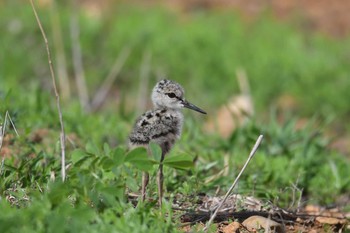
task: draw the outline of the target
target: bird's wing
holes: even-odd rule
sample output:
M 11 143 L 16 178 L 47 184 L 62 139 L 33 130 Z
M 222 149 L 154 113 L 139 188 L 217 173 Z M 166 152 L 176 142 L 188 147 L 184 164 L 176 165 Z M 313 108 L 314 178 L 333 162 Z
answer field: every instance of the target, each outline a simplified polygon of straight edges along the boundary
M 138 118 L 131 133 L 129 137 L 130 142 L 134 144 L 147 144 L 152 140 L 156 141 L 161 138 L 165 138 L 169 135 L 175 135 L 177 138 L 180 134 L 181 130 L 181 120 L 178 116 L 170 114 L 164 109 L 158 109 L 156 110 L 148 111 Z

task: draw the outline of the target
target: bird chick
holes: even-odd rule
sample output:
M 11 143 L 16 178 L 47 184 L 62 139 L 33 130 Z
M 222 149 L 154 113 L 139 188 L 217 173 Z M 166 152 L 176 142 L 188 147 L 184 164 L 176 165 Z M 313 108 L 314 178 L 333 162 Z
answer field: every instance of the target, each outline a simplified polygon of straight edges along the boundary
M 162 163 L 166 154 L 170 151 L 177 139 L 179 139 L 181 135 L 183 123 L 183 115 L 181 111 L 182 108 L 188 108 L 206 115 L 206 112 L 184 99 L 184 89 L 177 83 L 173 81 L 164 79 L 164 80 L 159 81 L 153 89 L 152 94 L 152 101 L 155 109 L 146 112 L 137 119 L 132 131 L 129 136 L 129 149 L 142 146 L 148 148 L 149 143 L 152 142 L 156 143 L 160 146 L 162 153 L 160 163 L 158 170 L 158 175 L 157 179 L 158 187 L 159 204 L 162 205 L 163 189 L 163 167 Z M 142 186 L 141 191 L 142 199 L 144 202 L 146 195 L 146 189 L 149 179 L 149 174 L 144 171 L 142 179 Z

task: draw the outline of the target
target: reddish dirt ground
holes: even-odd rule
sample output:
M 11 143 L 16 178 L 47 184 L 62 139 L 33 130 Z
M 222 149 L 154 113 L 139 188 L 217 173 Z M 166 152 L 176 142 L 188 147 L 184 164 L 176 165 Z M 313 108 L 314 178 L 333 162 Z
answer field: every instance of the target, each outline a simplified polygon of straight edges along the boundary
M 317 31 L 338 38 L 350 36 L 350 1 L 346 0 L 282 0 L 195 0 L 166 0 L 162 1 L 152 0 L 145 1 L 137 0 L 102 0 L 98 1 L 92 0 L 78 0 L 79 4 L 92 13 L 100 15 L 103 10 L 107 8 L 111 4 L 118 2 L 126 2 L 136 4 L 149 5 L 161 3 L 173 9 L 188 11 L 203 9 L 231 9 L 240 13 L 245 19 L 250 20 L 255 19 L 263 13 L 270 12 L 279 20 L 291 20 L 299 26 L 302 30 L 309 31 Z M 41 5 L 48 4 L 48 0 L 40 0 Z
M 259 0 L 186 0 L 170 0 L 165 1 L 168 6 L 185 10 L 191 10 L 201 8 L 224 8 L 226 9 L 231 8 L 238 11 L 245 17 L 249 19 L 253 19 L 265 12 L 271 12 L 277 19 L 286 20 L 291 19 L 299 24 L 302 28 L 302 29 L 322 32 L 335 37 L 342 37 L 349 36 L 350 32 L 350 1 L 346 0 L 334 0 L 330 1 L 326 0 Z

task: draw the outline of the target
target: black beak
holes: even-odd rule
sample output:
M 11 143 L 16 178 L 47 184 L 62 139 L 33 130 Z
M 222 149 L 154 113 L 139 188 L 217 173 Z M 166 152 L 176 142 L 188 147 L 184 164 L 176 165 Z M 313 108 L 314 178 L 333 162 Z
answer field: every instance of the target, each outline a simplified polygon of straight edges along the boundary
M 182 103 L 183 104 L 185 108 L 191 109 L 195 111 L 199 112 L 203 114 L 207 114 L 205 111 L 196 106 L 185 100 L 183 100 Z

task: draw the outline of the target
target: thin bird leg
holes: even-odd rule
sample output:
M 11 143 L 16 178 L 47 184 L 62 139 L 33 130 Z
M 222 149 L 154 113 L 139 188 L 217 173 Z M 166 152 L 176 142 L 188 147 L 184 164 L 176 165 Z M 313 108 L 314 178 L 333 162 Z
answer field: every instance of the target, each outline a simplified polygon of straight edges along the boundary
M 164 181 L 163 172 L 163 162 L 165 155 L 165 153 L 162 153 L 158 170 L 158 175 L 157 179 L 158 187 L 159 205 L 160 207 L 162 206 L 163 190 L 163 179 Z
M 146 190 L 149 180 L 149 173 L 145 172 L 143 172 L 142 175 L 142 180 L 141 195 L 142 201 L 145 201 L 146 195 Z

